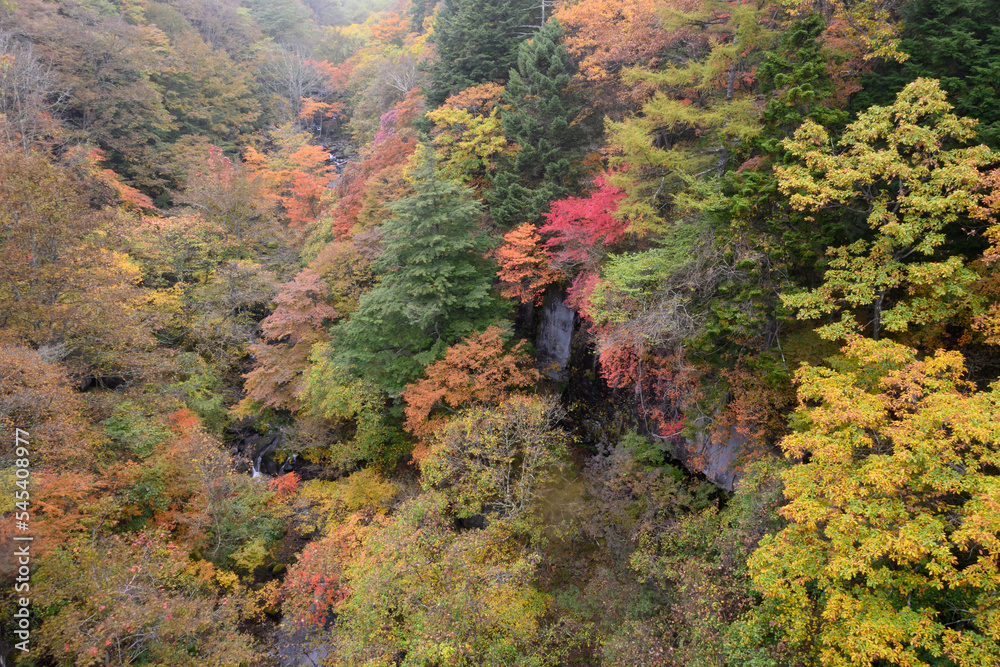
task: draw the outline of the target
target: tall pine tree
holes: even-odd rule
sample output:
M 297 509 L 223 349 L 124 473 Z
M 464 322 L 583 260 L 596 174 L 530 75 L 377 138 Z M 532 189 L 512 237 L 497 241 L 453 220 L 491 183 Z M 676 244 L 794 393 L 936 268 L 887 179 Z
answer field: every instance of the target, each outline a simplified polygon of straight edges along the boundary
M 515 62 L 518 43 L 522 41 L 524 27 L 529 20 L 531 0 L 443 0 L 436 22 L 432 39 L 436 49 L 437 61 L 431 66 L 426 94 L 430 106 L 437 107 L 449 96 L 471 86 L 489 82 L 504 82 Z
M 516 67 L 510 71 L 510 77 L 504 91 L 505 110 L 502 119 L 507 139 L 521 147 L 505 168 L 497 171 L 490 200 L 492 217 L 501 224 L 510 225 L 535 219 L 547 206 L 549 201 L 569 194 L 577 187 L 573 162 L 580 156 L 587 135 L 582 122 L 582 105 L 571 86 L 573 64 L 561 39 L 564 28 L 553 18 L 529 41 L 522 43 L 518 51 Z
M 381 282 L 362 297 L 350 320 L 334 328 L 334 346 L 340 365 L 353 368 L 355 373 L 374 381 L 382 389 L 394 395 L 411 382 L 450 345 L 475 332 L 485 330 L 501 313 L 502 304 L 491 287 L 496 268 L 484 257 L 492 241 L 476 229 L 483 210 L 468 188 L 439 176 L 432 160 L 428 158 L 412 172 L 416 193 L 389 206 L 394 216 L 383 223 L 384 251 L 374 266 Z

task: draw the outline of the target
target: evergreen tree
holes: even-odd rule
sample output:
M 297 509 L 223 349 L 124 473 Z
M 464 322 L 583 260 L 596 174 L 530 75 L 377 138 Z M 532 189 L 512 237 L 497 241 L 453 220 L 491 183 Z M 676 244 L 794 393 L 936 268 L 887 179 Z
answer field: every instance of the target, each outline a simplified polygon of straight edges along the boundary
M 502 224 L 509 225 L 537 218 L 550 201 L 570 193 L 576 184 L 573 163 L 586 139 L 586 133 L 580 122 L 582 105 L 570 87 L 573 65 L 561 40 L 563 29 L 557 20 L 552 19 L 529 41 L 522 43 L 519 49 L 516 68 L 510 71 L 510 77 L 504 91 L 505 110 L 502 119 L 507 139 L 521 148 L 506 167 L 497 171 L 490 201 L 493 218 Z
M 468 87 L 488 82 L 504 82 L 517 57 L 517 45 L 524 38 L 520 31 L 529 19 L 529 6 L 531 2 L 527 0 L 443 0 L 435 25 L 433 40 L 438 58 L 430 68 L 429 85 L 426 93 L 429 106 L 438 107 L 447 97 Z
M 909 83 L 920 77 L 938 79 L 954 105 L 957 115 L 979 119 L 978 136 L 980 141 L 994 148 L 1000 147 L 1000 93 L 996 84 L 1000 76 L 1000 5 L 992 0 L 913 0 L 901 9 L 904 27 L 900 49 L 910 56 L 904 63 L 890 62 L 862 80 L 865 90 L 854 97 L 851 104 L 859 113 L 873 104 L 882 105 L 891 104 L 897 93 Z
M 428 364 L 440 357 L 446 347 L 477 331 L 485 330 L 500 315 L 501 303 L 490 286 L 496 269 L 484 255 L 492 244 L 488 237 L 477 233 L 476 225 L 482 214 L 482 207 L 473 197 L 470 190 L 437 174 L 433 161 L 428 160 L 416 168 L 412 176 L 416 193 L 389 206 L 394 216 L 383 224 L 385 249 L 374 267 L 382 281 L 362 298 L 350 320 L 334 329 L 334 345 L 339 363 L 372 380 L 389 393 L 396 393 L 417 378 Z
M 847 239 L 847 229 L 856 235 L 867 229 L 863 221 L 838 209 L 806 216 L 788 206 L 786 197 L 780 193 L 773 165 L 795 163 L 782 144 L 807 118 L 825 127 L 835 136 L 840 134 L 848 119 L 848 113 L 837 107 L 835 82 L 831 79 L 828 63 L 836 57 L 823 44 L 822 35 L 826 28 L 825 18 L 819 14 L 811 14 L 789 26 L 783 33 L 777 47 L 766 51 L 756 74 L 761 92 L 769 98 L 761 113 L 761 133 L 744 144 L 737 157 L 747 167 L 729 171 L 726 177 L 727 204 L 724 215 L 727 222 L 721 230 L 727 240 L 741 238 L 738 228 L 750 228 L 758 239 L 780 239 L 780 243 L 766 242 L 770 269 L 799 281 L 808 282 L 826 247 Z
M 839 127 L 845 123 L 847 114 L 838 108 L 835 100 L 836 86 L 830 75 L 828 64 L 836 56 L 823 45 L 822 36 L 827 24 L 821 14 L 811 14 L 789 26 L 775 49 L 766 51 L 756 74 L 762 93 L 770 97 L 761 114 L 762 131 L 750 144 L 762 154 L 783 154 L 782 140 L 791 136 L 804 120 L 809 118 L 826 127 Z

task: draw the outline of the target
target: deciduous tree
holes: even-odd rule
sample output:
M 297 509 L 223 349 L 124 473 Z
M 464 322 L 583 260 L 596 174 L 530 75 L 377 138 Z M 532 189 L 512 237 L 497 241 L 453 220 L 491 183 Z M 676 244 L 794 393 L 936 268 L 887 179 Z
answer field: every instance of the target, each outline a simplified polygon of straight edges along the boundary
M 136 370 L 140 355 L 152 344 L 147 321 L 137 310 L 139 268 L 123 253 L 107 247 L 105 235 L 111 219 L 103 212 L 92 209 L 82 183 L 67 169 L 51 164 L 44 156 L 7 150 L 0 152 L 0 228 L 3 232 L 0 248 L 5 261 L 0 266 L 0 322 L 3 339 L 39 346 L 56 346 L 77 375 L 100 369 Z
M 338 615 L 330 637 L 339 656 L 348 661 L 363 660 L 390 661 L 402 653 L 416 664 L 456 664 L 469 663 L 552 666 L 562 663 L 576 638 L 572 628 L 547 617 L 551 598 L 532 584 L 538 557 L 516 539 L 509 526 L 499 521 L 484 530 L 456 531 L 445 500 L 440 494 L 425 494 L 406 504 L 387 525 L 371 532 L 345 572 L 350 595 L 337 609 Z
M 295 412 L 301 407 L 302 375 L 307 367 L 307 360 L 314 344 L 328 340 L 327 330 L 323 326 L 324 321 L 333 319 L 338 315 L 325 301 L 328 291 L 327 285 L 312 272 L 306 270 L 301 272 L 291 281 L 279 286 L 277 295 L 274 299 L 275 311 L 260 324 L 267 341 L 249 347 L 256 358 L 255 368 L 245 375 L 244 389 L 246 394 L 237 408 L 242 414 L 248 414 L 252 405 L 254 409 L 267 408 L 281 408 Z
M 558 281 L 560 277 L 543 247 L 542 239 L 537 229 L 530 223 L 526 222 L 504 235 L 504 243 L 497 248 L 494 255 L 499 265 L 500 292 L 505 297 L 523 303 L 532 303 L 537 306 L 541 305 L 546 288 Z
M 620 202 L 626 194 L 620 189 L 608 183 L 603 175 L 594 180 L 594 189 L 587 197 L 569 197 L 553 202 L 550 211 L 542 215 L 547 222 L 539 229 L 539 233 L 552 235 L 545 243 L 552 256 L 553 264 L 571 276 L 583 269 L 595 273 L 604 249 L 624 237 L 629 228 L 629 223 L 615 216 Z
M 465 90 L 448 98 L 443 105 L 427 114 L 427 118 L 434 123 L 433 141 L 440 159 L 441 170 L 450 177 L 482 187 L 495 169 L 500 156 L 513 149 L 508 143 L 499 114 L 499 104 L 503 89 L 496 84 L 488 83 Z
M 899 334 L 912 324 L 943 323 L 958 310 L 977 306 L 969 288 L 975 277 L 960 254 L 940 252 L 946 241 L 945 227 L 978 210 L 980 168 L 995 160 L 987 146 L 957 147 L 975 137 L 976 120 L 957 117 L 937 81 L 919 78 L 901 91 L 892 107 L 871 107 L 848 127 L 837 147 L 825 129 L 808 119 L 784 145 L 801 163 L 776 169 L 782 192 L 789 196 L 793 209 L 813 211 L 832 204 L 859 213 L 870 232 L 850 245 L 829 248 L 830 264 L 821 286 L 813 291 L 782 297 L 786 304 L 797 309 L 800 319 L 810 319 L 842 311 L 841 322 L 820 327 L 820 334 L 834 339 L 860 329 L 869 330 L 876 340 L 884 329 Z M 863 309 L 870 312 L 870 320 L 855 321 L 849 309 Z
M 195 162 L 189 167 L 182 194 L 178 198 L 181 203 L 194 207 L 199 215 L 207 222 L 217 226 L 223 233 L 223 240 L 237 257 L 244 258 L 253 247 L 275 233 L 274 225 L 275 207 L 269 197 L 267 175 L 256 172 L 239 161 L 226 157 L 219 146 L 210 145 L 206 154 L 198 155 Z
M 505 517 L 520 518 L 553 482 L 568 453 L 566 449 L 567 436 L 557 424 L 562 417 L 561 409 L 553 399 L 516 396 L 495 407 L 472 407 L 438 430 L 431 445 L 429 454 L 421 463 L 425 485 L 442 488 L 456 503 L 461 513 L 468 515 L 489 512 Z
M 833 667 L 883 664 L 972 666 L 1000 664 L 1000 649 L 993 638 L 1000 630 L 1000 606 L 994 594 L 1000 582 L 1000 511 L 995 500 L 1000 489 L 996 472 L 1000 459 L 1000 394 L 996 385 L 983 392 L 967 381 L 962 355 L 944 350 L 919 360 L 914 350 L 894 343 L 851 336 L 838 369 L 805 365 L 798 371 L 799 409 L 792 421 L 796 431 L 780 442 L 784 453 L 796 462 L 782 474 L 788 503 L 780 512 L 789 523 L 777 535 L 765 538 L 749 563 L 754 582 L 766 601 L 759 613 L 808 659 Z
M 47 135 L 55 135 L 58 131 L 57 110 L 65 95 L 54 72 L 37 58 L 30 46 L 22 43 L 11 34 L 0 30 L 0 134 L 8 147 L 18 147 L 26 153 L 40 140 Z
M 401 395 L 406 402 L 406 428 L 415 435 L 426 440 L 445 420 L 431 415 L 437 409 L 453 412 L 474 405 L 486 405 L 498 403 L 509 396 L 513 390 L 529 389 L 541 379 L 541 375 L 532 367 L 532 360 L 523 350 L 526 342 L 520 341 L 509 350 L 505 350 L 505 331 L 493 325 L 484 331 L 448 348 L 443 358 L 427 367 L 425 377 L 407 386 Z
M 53 610 L 34 633 L 38 653 L 58 661 L 91 664 L 98 662 L 122 667 L 144 660 L 189 666 L 253 660 L 252 638 L 238 630 L 239 606 L 237 599 L 218 593 L 218 581 L 199 581 L 185 552 L 165 542 L 163 534 L 120 535 L 73 541 L 60 547 L 44 560 L 32 583 L 39 603 Z

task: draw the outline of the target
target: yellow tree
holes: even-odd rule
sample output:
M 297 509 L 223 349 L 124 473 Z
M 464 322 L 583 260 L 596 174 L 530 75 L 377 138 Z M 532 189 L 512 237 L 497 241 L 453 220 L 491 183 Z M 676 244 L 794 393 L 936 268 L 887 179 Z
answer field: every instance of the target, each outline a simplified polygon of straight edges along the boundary
M 785 454 L 798 462 L 783 474 L 787 504 L 781 511 L 788 523 L 776 536 L 765 538 L 748 562 L 754 583 L 765 599 L 763 619 L 806 655 L 806 663 L 835 666 L 876 665 L 981 667 L 1000 664 L 1000 569 L 1000 476 L 1000 384 L 980 392 L 966 379 L 962 355 L 943 351 L 919 360 L 914 350 L 895 343 L 852 336 L 844 349 L 843 371 L 805 365 L 798 372 L 800 407 L 793 421 L 797 431 L 780 442 Z
M 550 596 L 534 584 L 540 556 L 519 538 L 507 521 L 493 521 L 483 530 L 457 531 L 444 494 L 424 493 L 403 505 L 389 521 L 372 520 L 366 534 L 343 571 L 345 599 L 336 606 L 337 616 L 327 636 L 339 665 L 390 665 L 404 657 L 406 665 L 529 665 L 545 667 L 568 664 L 567 654 L 581 633 L 570 618 L 559 618 Z
M 482 186 L 488 174 L 496 170 L 495 160 L 497 156 L 506 151 L 513 151 L 504 134 L 498 105 L 503 93 L 503 88 L 493 82 L 467 89 L 448 98 L 442 106 L 427 113 L 427 117 L 435 126 L 433 143 L 441 160 L 441 170 L 448 176 L 467 183 L 471 180 L 473 185 Z
M 981 178 L 979 169 L 995 159 L 987 146 L 955 147 L 974 138 L 976 120 L 956 117 L 937 80 L 917 79 L 901 91 L 894 106 L 869 108 L 848 126 L 837 147 L 825 129 L 808 119 L 784 145 L 801 163 L 776 168 L 781 191 L 789 197 L 793 209 L 810 212 L 833 205 L 862 216 L 871 233 L 849 245 L 827 249 L 831 261 L 820 288 L 782 298 L 786 305 L 797 309 L 799 319 L 810 319 L 849 309 L 868 309 L 872 316 L 868 323 L 856 323 L 848 310 L 839 322 L 819 328 L 819 334 L 833 339 L 870 324 L 873 338 L 877 339 L 882 328 L 892 332 L 905 331 L 909 325 L 944 321 L 959 308 L 976 306 L 970 287 L 976 277 L 959 254 L 942 255 L 946 226 L 966 215 L 978 213 L 981 202 L 976 190 Z
M 553 486 L 568 457 L 567 434 L 557 425 L 565 414 L 557 402 L 550 398 L 515 396 L 493 408 L 471 407 L 449 422 L 435 434 L 429 455 L 421 462 L 424 486 L 445 489 L 459 515 L 470 516 L 482 513 L 508 518 L 516 522 L 534 508 L 545 491 Z
M 88 183 L 77 179 L 70 170 L 50 163 L 44 156 L 0 150 L 0 275 L 0 339 L 49 350 L 53 357 L 66 360 L 73 375 L 99 374 L 112 370 L 129 374 L 152 345 L 148 324 L 137 308 L 139 269 L 128 256 L 109 247 L 110 216 L 89 206 Z

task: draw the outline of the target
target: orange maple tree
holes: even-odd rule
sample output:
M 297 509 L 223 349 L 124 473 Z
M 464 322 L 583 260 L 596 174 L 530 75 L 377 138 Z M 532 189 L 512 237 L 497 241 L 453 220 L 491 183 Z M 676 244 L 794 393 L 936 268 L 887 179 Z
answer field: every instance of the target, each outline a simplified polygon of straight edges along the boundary
M 467 406 L 499 403 L 517 390 L 528 389 L 541 379 L 540 373 L 533 367 L 531 358 L 525 353 L 525 341 L 518 342 L 509 351 L 505 351 L 504 330 L 493 325 L 481 333 L 471 336 L 447 349 L 444 358 L 426 367 L 426 377 L 407 386 L 401 394 L 407 404 L 405 411 L 407 430 L 419 438 L 426 439 L 447 420 L 447 415 Z M 419 448 L 414 453 L 414 458 L 418 459 L 427 452 Z M 441 414 L 434 415 L 435 410 L 441 410 Z
M 676 54 L 681 58 L 705 42 L 707 36 L 692 22 L 680 30 L 667 30 L 663 23 L 664 5 L 656 0 L 583 0 L 577 3 L 565 3 L 556 9 L 555 16 L 566 29 L 565 43 L 570 54 L 579 64 L 579 76 L 588 86 L 592 104 L 615 116 L 638 107 L 650 92 L 644 85 L 627 85 L 621 79 L 621 72 L 638 65 L 656 67 Z M 671 3 L 671 9 L 679 13 L 692 12 L 703 3 L 699 0 L 682 0 Z
M 315 221 L 323 211 L 324 195 L 332 179 L 328 162 L 329 154 L 322 146 L 310 144 L 308 135 L 295 132 L 293 126 L 282 126 L 277 133 L 278 151 L 264 155 L 251 146 L 246 149 L 243 156 L 244 163 L 270 186 L 270 197 L 282 206 L 290 228 L 298 230 L 305 229 Z
M 546 288 L 559 280 L 560 276 L 552 267 L 550 259 L 543 249 L 541 237 L 532 223 L 524 223 L 505 235 L 503 244 L 496 249 L 495 257 L 500 265 L 498 276 L 500 280 L 500 291 L 504 297 L 524 303 L 532 302 L 540 306 Z

